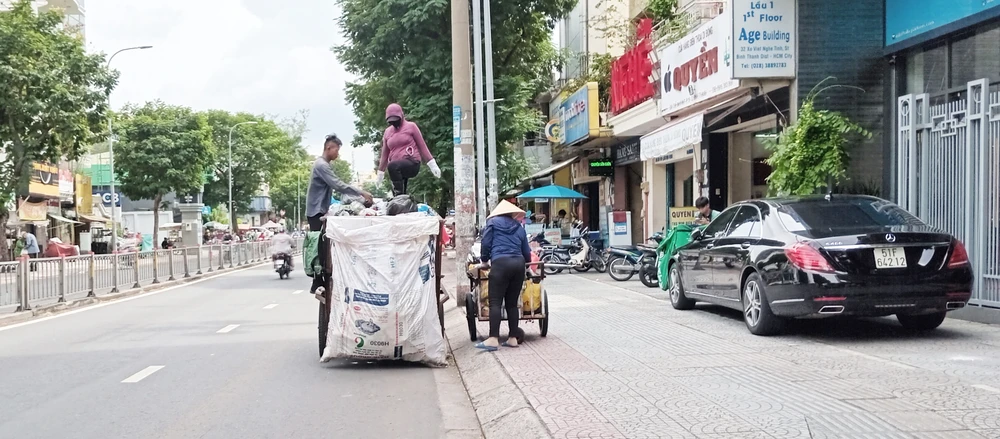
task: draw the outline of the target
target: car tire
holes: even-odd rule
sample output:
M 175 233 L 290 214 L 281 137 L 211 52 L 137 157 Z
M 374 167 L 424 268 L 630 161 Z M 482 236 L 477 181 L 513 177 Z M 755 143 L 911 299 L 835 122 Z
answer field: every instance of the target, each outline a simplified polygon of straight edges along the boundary
M 903 327 L 909 330 L 922 331 L 929 331 L 938 328 L 944 321 L 946 317 L 946 312 L 940 312 L 932 314 L 916 315 L 897 314 L 897 319 Z
M 610 277 L 615 280 L 621 282 L 630 280 L 635 275 L 634 264 L 627 260 L 626 258 L 618 256 L 611 259 L 607 266 L 607 271 Z M 623 271 L 621 273 L 615 270 L 620 267 Z M 628 274 L 621 274 L 627 271 Z M 629 268 L 626 270 L 623 268 Z
M 675 310 L 690 310 L 695 307 L 696 301 L 689 298 L 685 295 L 682 280 L 681 282 L 680 270 L 676 263 L 670 267 L 670 296 L 671 304 Z
M 745 280 L 742 290 L 742 307 L 743 319 L 749 331 L 754 335 L 763 336 L 778 334 L 784 328 L 785 320 L 773 314 L 767 300 L 764 284 L 759 274 L 753 273 Z

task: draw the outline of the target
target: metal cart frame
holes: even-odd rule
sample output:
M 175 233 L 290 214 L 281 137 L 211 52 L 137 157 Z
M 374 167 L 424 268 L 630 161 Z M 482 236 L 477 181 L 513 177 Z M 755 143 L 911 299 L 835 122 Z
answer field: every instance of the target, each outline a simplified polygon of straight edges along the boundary
M 530 313 L 523 312 L 518 321 L 526 321 L 533 322 L 537 320 L 539 324 L 540 336 L 547 337 L 550 313 L 547 295 L 543 282 L 546 276 L 543 262 L 526 264 L 528 269 L 525 283 L 529 280 L 539 285 L 541 290 L 541 305 L 538 312 Z M 466 298 L 466 315 L 471 341 L 478 341 L 477 322 L 489 322 L 489 316 L 479 312 L 482 308 L 480 291 L 482 282 L 488 282 L 488 278 L 482 275 L 482 269 L 477 268 L 475 276 L 467 272 L 471 284 L 470 292 Z M 519 343 L 524 342 L 524 333 L 522 329 L 520 337 L 516 337 Z M 531 274 L 530 267 L 537 267 L 538 275 Z M 518 309 L 520 310 L 523 303 L 520 294 L 518 300 Z M 523 294 L 526 286 L 522 285 L 521 294 Z M 502 318 L 506 319 L 506 310 Z

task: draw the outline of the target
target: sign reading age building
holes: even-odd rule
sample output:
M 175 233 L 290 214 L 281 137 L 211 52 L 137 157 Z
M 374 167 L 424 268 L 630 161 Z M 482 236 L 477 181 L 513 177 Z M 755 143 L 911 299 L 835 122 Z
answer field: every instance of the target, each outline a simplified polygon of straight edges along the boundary
M 737 79 L 752 78 L 794 78 L 796 74 L 796 0 L 734 0 L 731 8 L 732 16 L 733 53 L 732 76 Z

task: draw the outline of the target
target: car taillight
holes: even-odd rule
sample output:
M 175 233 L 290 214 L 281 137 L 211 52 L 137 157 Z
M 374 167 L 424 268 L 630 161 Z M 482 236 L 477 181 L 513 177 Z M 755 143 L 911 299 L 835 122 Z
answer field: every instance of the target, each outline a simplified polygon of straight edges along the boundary
M 952 251 L 947 264 L 947 268 L 957 268 L 969 263 L 968 255 L 966 249 L 961 241 L 955 240 Z
M 785 250 L 786 255 L 790 263 L 800 269 L 808 271 L 830 273 L 835 271 L 823 255 L 816 249 L 803 242 L 800 242 Z

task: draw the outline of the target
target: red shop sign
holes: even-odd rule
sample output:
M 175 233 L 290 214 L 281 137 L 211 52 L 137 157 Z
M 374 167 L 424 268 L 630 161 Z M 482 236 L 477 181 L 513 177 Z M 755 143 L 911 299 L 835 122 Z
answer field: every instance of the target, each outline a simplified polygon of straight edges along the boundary
M 611 74 L 611 112 L 617 114 L 629 109 L 642 102 L 654 96 L 655 90 L 654 84 L 650 82 L 653 66 L 649 56 L 652 50 L 652 19 L 641 19 L 637 27 L 637 45 L 612 63 Z

